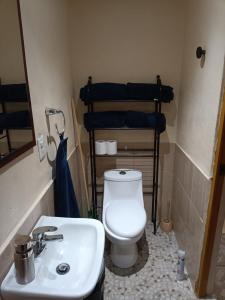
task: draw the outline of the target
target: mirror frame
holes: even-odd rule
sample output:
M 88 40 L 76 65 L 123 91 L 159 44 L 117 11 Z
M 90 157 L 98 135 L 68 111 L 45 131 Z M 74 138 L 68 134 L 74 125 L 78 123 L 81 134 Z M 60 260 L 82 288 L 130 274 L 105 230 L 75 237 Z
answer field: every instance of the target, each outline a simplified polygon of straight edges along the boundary
M 36 141 L 34 128 L 31 101 L 30 94 L 29 83 L 27 71 L 27 67 L 25 53 L 24 38 L 23 34 L 22 21 L 21 11 L 20 4 L 19 0 L 17 0 L 17 8 L 19 23 L 20 36 L 21 40 L 22 50 L 24 69 L 25 73 L 25 78 L 27 86 L 28 104 L 31 117 L 32 137 L 32 141 L 22 146 L 11 153 L 10 152 L 7 156 L 0 160 L 0 168 L 4 166 L 28 150 L 32 148 L 36 145 Z

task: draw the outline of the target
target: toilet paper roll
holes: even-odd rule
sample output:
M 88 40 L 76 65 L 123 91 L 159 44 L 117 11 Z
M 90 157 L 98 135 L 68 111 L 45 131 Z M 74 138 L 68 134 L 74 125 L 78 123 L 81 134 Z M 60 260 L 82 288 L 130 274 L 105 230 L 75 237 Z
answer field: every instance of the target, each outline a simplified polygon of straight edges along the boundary
M 161 221 L 160 224 L 161 229 L 165 232 L 168 233 L 172 231 L 172 226 L 173 228 L 172 222 L 169 220 L 165 219 Z
M 102 155 L 106 154 L 106 141 L 102 140 L 96 140 L 95 143 L 95 153 L 98 155 Z
M 113 155 L 117 154 L 117 141 L 115 140 L 110 140 L 106 141 L 106 153 L 109 155 Z

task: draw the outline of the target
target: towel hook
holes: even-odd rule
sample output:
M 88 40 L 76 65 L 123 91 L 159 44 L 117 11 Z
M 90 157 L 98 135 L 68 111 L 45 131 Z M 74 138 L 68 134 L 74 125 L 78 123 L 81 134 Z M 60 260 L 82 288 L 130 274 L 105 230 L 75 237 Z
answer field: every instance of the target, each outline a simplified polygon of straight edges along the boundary
M 198 46 L 200 47 L 197 47 L 196 52 L 196 57 L 199 59 L 203 57 L 204 56 L 205 58 L 206 53 L 206 49 L 205 51 L 202 47 Z
M 60 137 L 64 135 L 66 123 L 64 112 L 62 110 L 58 110 L 53 108 L 45 108 L 45 112 L 46 116 L 48 116 L 58 114 L 62 114 L 63 118 L 63 122 L 64 126 L 62 132 L 59 132 L 58 127 L 58 126 L 55 122 L 55 126 L 57 133 L 59 136 Z

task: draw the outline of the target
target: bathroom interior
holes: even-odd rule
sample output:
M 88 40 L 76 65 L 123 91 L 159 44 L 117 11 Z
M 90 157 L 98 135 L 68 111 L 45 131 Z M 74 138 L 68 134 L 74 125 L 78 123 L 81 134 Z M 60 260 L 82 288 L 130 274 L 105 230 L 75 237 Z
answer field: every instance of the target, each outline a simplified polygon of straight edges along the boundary
M 47 299 L 165 300 L 225 299 L 225 212 L 223 179 L 225 167 L 221 169 L 220 176 L 216 172 L 218 149 L 222 148 L 224 106 L 225 16 L 225 2 L 221 0 L 157 0 L 106 0 L 0 0 L 0 32 L 2 39 L 0 50 L 0 300 Z

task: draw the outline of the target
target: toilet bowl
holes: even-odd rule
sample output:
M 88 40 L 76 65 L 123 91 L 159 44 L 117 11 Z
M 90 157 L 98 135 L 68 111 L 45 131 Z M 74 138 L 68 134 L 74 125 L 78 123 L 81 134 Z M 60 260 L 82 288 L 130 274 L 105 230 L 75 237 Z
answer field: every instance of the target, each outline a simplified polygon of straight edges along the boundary
M 144 207 L 142 184 L 142 173 L 139 171 L 128 169 L 116 169 L 107 171 L 104 174 L 103 212 L 102 216 L 106 234 L 111 243 L 110 255 L 114 265 L 121 268 L 128 268 L 134 265 L 138 257 L 137 242 L 141 237 L 144 231 L 147 219 Z

